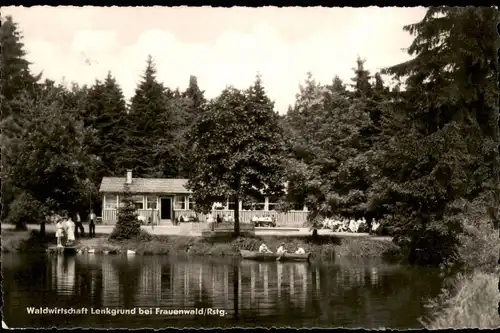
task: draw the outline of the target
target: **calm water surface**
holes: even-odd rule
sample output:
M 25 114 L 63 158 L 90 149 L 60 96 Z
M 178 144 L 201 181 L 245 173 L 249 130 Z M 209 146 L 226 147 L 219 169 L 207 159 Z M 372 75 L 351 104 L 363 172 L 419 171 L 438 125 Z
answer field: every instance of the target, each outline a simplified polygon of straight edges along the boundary
M 237 326 L 261 326 L 397 328 L 419 328 L 418 318 L 426 313 L 424 305 L 427 298 L 436 296 L 441 286 L 441 280 L 435 270 L 387 264 L 379 261 L 343 260 L 319 264 L 236 261 L 223 262 L 219 261 L 171 258 L 164 256 L 87 255 L 36 255 L 2 254 L 2 264 L 4 303 L 4 319 L 9 327 L 64 327 L 139 328 Z M 55 309 L 87 309 L 87 314 L 28 314 L 28 307 Z M 179 310 L 210 309 L 218 310 L 220 314 L 206 315 L 187 314 L 181 315 L 155 314 L 157 309 Z M 136 314 L 93 314 L 90 309 L 134 309 Z M 151 310 L 153 314 L 139 314 L 139 310 Z

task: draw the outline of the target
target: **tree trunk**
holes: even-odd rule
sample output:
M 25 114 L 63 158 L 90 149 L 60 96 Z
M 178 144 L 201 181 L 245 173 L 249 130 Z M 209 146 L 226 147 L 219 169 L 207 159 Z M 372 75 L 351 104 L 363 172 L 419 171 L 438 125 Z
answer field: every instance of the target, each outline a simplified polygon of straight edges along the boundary
M 15 230 L 27 230 L 27 226 L 25 222 L 23 221 L 20 221 L 16 222 L 15 226 Z
M 45 229 L 46 231 L 45 224 L 46 224 L 45 221 L 42 221 L 40 224 L 40 236 L 43 236 L 41 237 L 45 236 Z
M 240 231 L 239 216 L 239 199 L 237 196 L 235 199 L 234 219 L 234 236 L 237 237 L 240 235 Z
M 312 238 L 313 240 L 317 240 L 318 238 L 318 230 L 315 228 L 314 227 L 312 234 Z

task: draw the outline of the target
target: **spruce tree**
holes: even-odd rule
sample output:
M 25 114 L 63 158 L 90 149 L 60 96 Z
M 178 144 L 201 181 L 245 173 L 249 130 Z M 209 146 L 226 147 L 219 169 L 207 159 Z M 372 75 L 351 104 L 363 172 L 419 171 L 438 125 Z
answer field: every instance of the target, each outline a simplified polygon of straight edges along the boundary
M 17 23 L 14 22 L 12 16 L 7 16 L 0 26 L 0 45 L 2 45 L 2 51 L 0 55 L 0 71 L 2 74 L 0 80 L 2 107 L 2 112 L 1 119 L 5 119 L 10 115 L 19 116 L 22 110 L 15 109 L 15 105 L 9 103 L 25 94 L 34 97 L 37 95 L 37 83 L 41 77 L 41 74 L 33 75 L 30 71 L 29 67 L 31 63 L 26 59 L 26 52 L 24 48 L 22 33 L 19 31 Z
M 156 78 L 156 71 L 153 59 L 149 56 L 144 74 L 131 101 L 131 105 L 127 119 L 127 131 L 124 135 L 125 140 L 123 153 L 120 157 L 120 164 L 127 168 L 132 168 L 137 176 L 162 177 L 176 177 L 178 165 L 176 148 L 174 144 L 177 125 L 176 119 L 171 107 L 171 100 L 175 99 L 175 93 L 164 87 Z
M 138 218 L 138 216 L 130 191 L 128 184 L 124 184 L 124 189 L 120 196 L 121 202 L 117 214 L 117 222 L 111 234 L 110 235 L 110 239 L 120 240 L 127 239 L 135 239 L 140 235 L 141 231 L 141 224 Z
M 0 58 L 0 101 L 1 107 L 0 122 L 2 142 L 2 151 L 10 144 L 15 144 L 10 136 L 12 132 L 20 129 L 22 118 L 25 116 L 19 100 L 25 97 L 32 98 L 36 96 L 38 87 L 37 83 L 42 75 L 33 75 L 29 70 L 30 63 L 26 58 L 26 53 L 24 49 L 23 37 L 12 17 L 7 15 L 2 21 L 0 28 L 0 43 L 1 47 Z M 4 205 L 0 217 L 5 218 L 8 213 L 10 205 L 15 196 L 22 194 L 17 192 L 15 184 L 9 179 L 3 177 L 2 198 Z M 4 167 L 9 162 L 2 158 Z
M 387 73 L 398 77 L 408 77 L 405 81 L 406 88 L 397 101 L 397 116 L 405 126 L 393 126 L 399 129 L 388 144 L 381 148 L 385 156 L 382 168 L 382 178 L 375 188 L 373 201 L 387 209 L 386 214 L 388 220 L 397 232 L 396 241 L 409 250 L 411 261 L 437 264 L 454 258 L 454 254 L 465 225 L 487 220 L 497 222 L 498 184 L 498 112 L 495 107 L 498 92 L 495 81 L 497 76 L 496 49 L 498 45 L 498 36 L 495 28 L 498 21 L 498 13 L 494 8 L 466 7 L 438 7 L 429 9 L 422 21 L 404 28 L 416 37 L 408 51 L 413 59 L 386 69 Z
M 126 105 L 122 90 L 110 72 L 109 71 L 103 83 L 97 79 L 93 86 L 88 90 L 83 118 L 85 124 L 87 128 L 95 133 L 95 137 L 88 143 L 90 152 L 99 157 L 100 165 L 94 176 L 93 182 L 100 182 L 103 176 L 123 175 L 126 168 L 119 163 L 119 157 L 122 153 L 127 127 L 125 120 L 127 113 Z

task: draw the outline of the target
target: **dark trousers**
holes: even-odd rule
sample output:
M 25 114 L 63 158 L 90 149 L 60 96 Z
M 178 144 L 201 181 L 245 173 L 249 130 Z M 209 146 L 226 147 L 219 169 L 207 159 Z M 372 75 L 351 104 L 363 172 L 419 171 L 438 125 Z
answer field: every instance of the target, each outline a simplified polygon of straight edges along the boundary
M 84 234 L 84 228 L 82 223 L 81 222 L 77 223 L 79 222 L 75 223 L 75 236 L 78 236 L 81 231 L 81 235 L 83 238 Z
M 89 237 L 95 237 L 95 225 L 94 223 L 90 223 L 89 226 Z

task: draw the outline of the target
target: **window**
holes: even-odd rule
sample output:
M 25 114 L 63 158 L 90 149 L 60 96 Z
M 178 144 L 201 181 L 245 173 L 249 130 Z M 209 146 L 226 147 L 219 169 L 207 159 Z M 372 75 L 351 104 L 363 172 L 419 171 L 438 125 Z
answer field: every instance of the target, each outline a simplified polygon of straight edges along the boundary
M 279 204 L 279 202 L 281 198 L 278 196 L 270 196 L 269 198 L 268 209 L 269 211 L 274 210 L 276 210 Z
M 175 201 L 175 210 L 186 210 L 186 205 L 187 197 L 185 196 L 176 196 Z
M 117 196 L 115 195 L 109 194 L 105 196 L 105 209 L 116 209 L 117 207 Z
M 147 202 L 147 209 L 151 209 L 156 210 L 157 208 L 157 197 L 155 196 L 147 196 L 146 200 Z
M 194 204 L 195 204 L 194 200 L 190 197 L 189 196 L 188 205 L 188 209 L 190 210 L 194 210 Z
M 236 208 L 236 206 L 234 202 L 229 202 L 228 205 L 228 209 L 231 210 L 235 210 Z
M 144 207 L 143 196 L 133 196 L 132 199 L 133 202 L 136 210 L 140 210 L 144 209 Z

